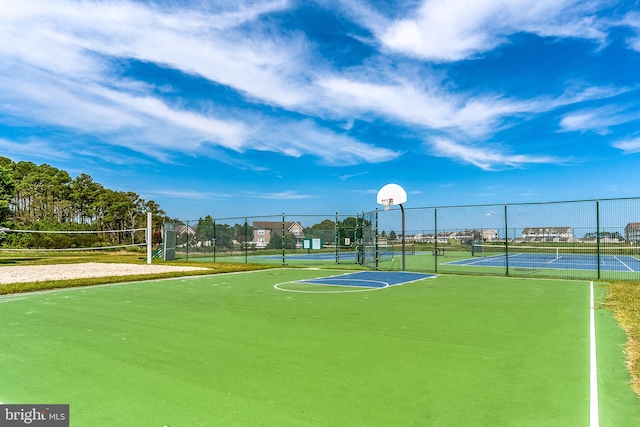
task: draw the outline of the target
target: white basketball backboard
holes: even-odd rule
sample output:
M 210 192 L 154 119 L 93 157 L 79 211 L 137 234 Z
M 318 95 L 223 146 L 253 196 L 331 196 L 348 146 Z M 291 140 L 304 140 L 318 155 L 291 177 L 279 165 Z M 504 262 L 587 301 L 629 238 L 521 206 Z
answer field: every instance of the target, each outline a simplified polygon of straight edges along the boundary
M 407 194 L 405 190 L 398 184 L 391 183 L 382 187 L 379 191 L 377 195 L 377 203 L 385 205 L 385 207 L 392 205 L 399 205 L 405 203 L 407 200 Z

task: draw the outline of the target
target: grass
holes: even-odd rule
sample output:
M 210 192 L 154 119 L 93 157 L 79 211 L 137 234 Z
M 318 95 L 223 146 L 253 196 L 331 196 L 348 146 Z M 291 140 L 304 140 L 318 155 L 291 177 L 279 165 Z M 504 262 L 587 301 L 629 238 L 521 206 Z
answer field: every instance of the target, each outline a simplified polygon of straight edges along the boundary
M 626 334 L 627 340 L 625 348 L 628 368 L 632 377 L 631 386 L 638 396 L 640 396 L 640 283 L 636 282 L 613 282 L 607 286 L 607 294 L 604 306 L 613 312 L 615 317 Z
M 626 335 L 625 355 L 627 359 L 627 367 L 631 375 L 631 387 L 640 397 L 640 283 L 626 282 L 613 282 L 609 284 L 602 284 L 600 288 L 607 292 L 601 308 L 610 310 Z M 150 279 L 171 278 L 182 276 L 195 276 L 207 274 L 246 271 L 273 268 L 277 265 L 210 262 L 197 262 L 197 267 L 207 267 L 207 271 L 164 273 L 140 276 L 128 276 L 27 283 L 11 285 L 0 285 L 0 294 L 16 293 L 76 287 L 82 287 L 101 284 L 137 281 Z M 14 254 L 0 253 L 0 273 L 2 266 L 20 265 L 22 266 L 35 265 L 95 262 L 112 263 L 144 263 L 144 256 L 136 252 L 103 253 L 97 254 L 82 252 L 83 253 L 43 254 Z M 308 306 L 301 311 L 288 311 L 289 307 L 283 307 L 280 316 L 294 321 L 296 316 L 304 317 L 320 315 L 306 310 L 314 306 Z M 469 277 L 450 278 L 451 280 L 476 282 L 493 281 L 500 282 L 500 278 Z M 153 261 L 156 263 L 166 265 L 185 265 L 194 266 L 193 262 L 171 262 Z M 493 294 L 497 298 L 504 290 L 502 282 Z M 385 316 L 391 315 L 387 306 L 377 308 Z M 455 311 L 465 310 L 464 305 L 456 305 Z M 432 302 L 419 299 L 417 302 L 426 304 Z M 310 272 L 306 273 L 320 275 L 329 273 Z M 472 308 L 482 302 L 474 301 Z M 249 308 L 244 307 L 241 312 L 246 313 Z M 243 307 L 244 301 L 234 307 Z M 183 280 L 199 280 L 194 277 Z M 488 304 L 496 303 L 489 298 Z M 275 269 L 273 274 L 278 274 L 279 269 Z M 549 346 L 546 342 L 539 347 Z M 403 310 L 401 320 L 405 320 Z M 405 328 L 400 323 L 396 327 Z M 374 347 L 367 351 L 377 351 Z M 347 266 L 334 266 L 342 269 Z M 419 316 L 414 321 L 421 321 Z M 406 260 L 415 259 L 409 256 Z M 349 339 L 357 340 L 356 336 Z M 412 269 L 411 263 L 407 268 Z M 478 318 L 485 318 L 485 314 Z M 410 300 L 410 305 L 415 302 Z M 197 300 L 192 303 L 197 305 Z M 471 329 L 474 325 L 468 325 Z
M 0 320 L 9 327 L 0 329 L 0 399 L 6 402 L 58 402 L 71 404 L 72 425 L 153 425 L 186 426 L 229 425 L 239 426 L 394 425 L 552 425 L 575 426 L 588 424 L 588 359 L 587 354 L 588 284 L 575 282 L 447 276 L 371 292 L 332 294 L 303 294 L 278 291 L 272 287 L 279 282 L 337 274 L 330 270 L 274 269 L 257 272 L 129 283 L 125 286 L 94 287 L 3 298 Z

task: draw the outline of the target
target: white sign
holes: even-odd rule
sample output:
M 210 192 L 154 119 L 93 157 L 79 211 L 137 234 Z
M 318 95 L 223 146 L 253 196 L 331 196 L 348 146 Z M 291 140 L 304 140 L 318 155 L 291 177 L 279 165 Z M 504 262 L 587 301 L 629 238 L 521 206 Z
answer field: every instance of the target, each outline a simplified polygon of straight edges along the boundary
M 322 249 L 322 240 L 319 238 L 316 238 L 312 239 L 312 249 Z

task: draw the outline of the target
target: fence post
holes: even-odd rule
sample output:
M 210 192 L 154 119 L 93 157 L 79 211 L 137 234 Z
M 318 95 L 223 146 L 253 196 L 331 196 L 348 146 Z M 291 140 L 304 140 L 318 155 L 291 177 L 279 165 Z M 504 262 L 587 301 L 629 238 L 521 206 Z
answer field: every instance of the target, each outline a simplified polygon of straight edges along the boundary
M 244 241 L 245 249 L 245 263 L 248 263 L 248 248 L 249 244 L 248 237 L 248 221 L 246 217 L 245 218 L 244 228 L 245 236 L 245 243 Z
M 434 261 L 435 259 L 434 266 L 434 272 L 437 273 L 438 269 L 438 235 L 437 214 L 437 208 L 434 208 Z
M 374 235 L 375 239 L 374 247 L 375 251 L 374 253 L 375 261 L 375 270 L 378 270 L 379 262 L 379 249 L 378 228 L 378 208 L 376 208 L 375 211 L 375 231 Z
M 282 265 L 285 266 L 285 215 L 283 212 L 282 217 L 282 234 L 281 238 L 282 254 Z
M 504 207 L 504 211 L 505 233 L 505 256 L 506 276 L 509 276 L 509 260 L 508 255 L 509 257 L 508 242 L 508 207 L 506 204 Z
M 189 240 L 189 221 L 186 221 L 186 226 L 185 230 L 186 236 L 186 261 L 190 260 L 189 259 L 189 249 L 190 245 Z
M 601 277 L 601 256 L 600 225 L 600 219 L 599 204 L 599 200 L 596 200 L 596 230 L 597 252 L 597 279 L 599 280 Z
M 339 265 L 339 227 L 338 223 L 339 221 L 339 217 L 338 212 L 336 212 L 335 217 L 334 231 L 335 251 L 335 263 Z
M 216 228 L 217 228 L 216 224 L 216 220 L 214 218 L 213 223 L 213 261 L 216 262 L 217 240 L 216 242 L 216 238 L 217 236 L 216 233 Z

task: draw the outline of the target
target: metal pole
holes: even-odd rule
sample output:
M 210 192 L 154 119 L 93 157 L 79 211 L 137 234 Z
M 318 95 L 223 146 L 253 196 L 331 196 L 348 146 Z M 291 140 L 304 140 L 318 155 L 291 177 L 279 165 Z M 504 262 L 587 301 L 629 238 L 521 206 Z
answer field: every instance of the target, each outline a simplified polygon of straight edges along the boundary
M 378 270 L 379 262 L 379 245 L 378 224 L 378 208 L 376 208 L 375 213 L 375 231 L 374 235 L 375 239 L 374 245 L 375 253 L 374 251 L 375 263 L 375 270 Z
M 282 264 L 284 267 L 285 263 L 285 234 L 284 236 L 285 230 L 285 215 L 283 212 L 282 217 L 282 234 L 281 238 L 282 252 Z
M 508 208 L 506 204 L 504 207 L 505 234 L 505 260 L 506 272 L 506 276 L 509 276 L 509 260 L 508 255 L 509 257 L 508 242 L 508 216 L 507 214 Z
M 402 271 L 405 271 L 405 211 L 402 203 L 400 205 L 402 216 Z
M 435 260 L 434 264 L 435 266 L 434 270 L 437 274 L 438 260 L 438 236 L 437 215 L 437 208 L 435 208 L 434 211 L 434 260 Z
M 147 214 L 147 228 L 146 232 L 147 236 L 147 264 L 151 264 L 152 262 L 152 235 L 153 237 L 152 228 L 152 212 L 149 211 Z
M 339 230 L 338 226 L 339 218 L 338 212 L 336 212 L 335 219 L 334 229 L 335 251 L 335 263 L 339 265 L 339 249 L 340 239 Z
M 245 263 L 248 263 L 248 224 L 246 216 L 245 218 L 244 228 L 245 236 L 245 243 L 244 241 L 245 249 Z
M 597 279 L 601 279 L 601 251 L 600 244 L 601 246 L 600 233 L 600 219 L 599 204 L 599 200 L 596 200 L 596 227 L 597 249 Z

